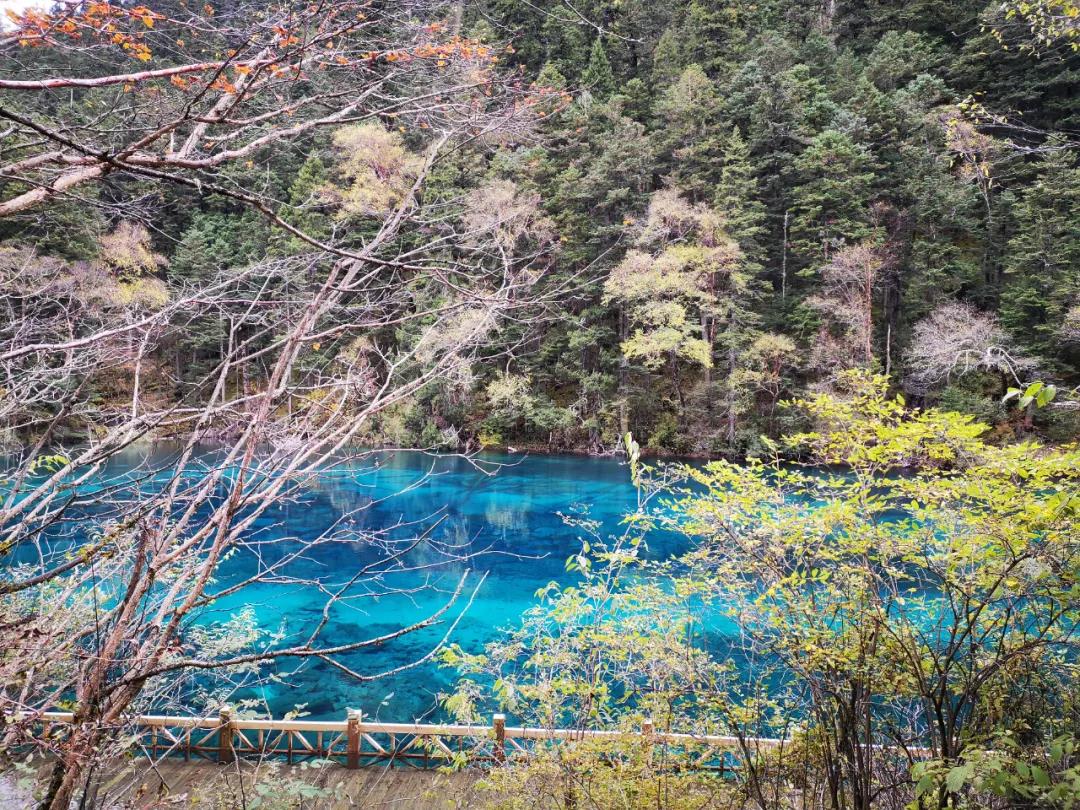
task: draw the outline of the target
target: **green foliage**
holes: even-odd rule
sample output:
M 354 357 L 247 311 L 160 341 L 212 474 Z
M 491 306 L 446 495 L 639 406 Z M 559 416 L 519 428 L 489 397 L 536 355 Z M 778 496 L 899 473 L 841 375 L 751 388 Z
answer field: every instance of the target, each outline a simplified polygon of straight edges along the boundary
M 1029 28 L 1040 50 L 1062 42 L 1074 51 L 1080 50 L 1080 6 L 1070 0 L 1012 0 L 1003 4 L 1006 25 L 1019 19 Z M 1004 32 L 995 28 L 994 33 L 1001 41 L 1006 38 Z
M 845 133 L 834 130 L 826 130 L 815 137 L 792 166 L 799 183 L 793 191 L 793 243 L 804 264 L 823 263 L 843 244 L 855 242 L 869 235 L 871 231 L 870 212 L 874 177 L 872 156 L 868 150 Z
M 326 211 L 329 194 L 329 174 L 325 164 L 318 152 L 314 152 L 306 159 L 289 188 L 288 199 L 288 208 L 283 215 L 283 219 L 309 236 L 319 240 L 325 240 L 330 234 L 330 222 Z M 279 237 L 286 245 L 288 250 L 297 251 L 310 250 L 311 246 L 293 234 Z
M 62 454 L 46 454 L 35 457 L 28 467 L 31 474 L 53 473 L 67 466 L 70 462 L 69 458 Z
M 664 153 L 670 155 L 672 179 L 676 187 L 689 193 L 696 200 L 706 200 L 712 197 L 718 175 L 722 145 L 717 136 L 721 100 L 716 87 L 700 65 L 692 64 L 685 69 L 659 100 L 656 113 L 662 124 L 658 133 Z
M 942 60 L 942 55 L 935 42 L 925 35 L 912 31 L 901 31 L 891 30 L 886 32 L 876 44 L 866 60 L 865 77 L 879 89 L 885 91 L 897 89 L 921 74 L 927 74 L 937 68 Z
M 1040 162 L 1036 181 L 1022 193 L 1013 209 L 1017 231 L 1008 243 L 1005 261 L 1005 283 L 1001 303 L 1001 318 L 1003 325 L 1012 330 L 1022 345 L 1039 355 L 1067 363 L 1069 342 L 1062 340 L 1069 309 L 1080 297 L 1080 275 L 1075 271 L 1080 264 L 1080 242 L 1075 235 L 1076 224 L 1080 219 L 1080 168 L 1070 150 L 1058 148 L 1047 152 Z
M 1045 385 L 1041 380 L 1032 383 L 1023 390 L 1012 388 L 1008 389 L 1003 401 L 1007 402 L 1015 398 L 1020 408 L 1028 408 L 1032 403 L 1041 408 L 1049 404 L 1054 398 L 1056 394 L 1056 387 L 1052 385 Z
M 937 760 L 918 762 L 912 768 L 912 778 L 916 781 L 915 799 L 909 807 L 918 810 L 927 802 L 942 794 L 953 795 L 993 796 L 1013 803 L 1060 808 L 1070 810 L 1080 804 L 1080 765 L 1075 764 L 1077 741 L 1069 736 L 1059 737 L 1049 742 L 1045 749 L 1033 752 L 1024 748 L 1008 733 L 993 739 L 992 748 L 973 747 L 963 753 L 961 765 Z
M 435 244 L 466 223 L 454 217 L 484 189 L 511 182 L 521 197 L 535 200 L 550 237 L 541 274 L 554 305 L 506 326 L 506 347 L 519 348 L 509 373 L 529 379 L 528 410 L 494 412 L 485 394 L 496 371 L 476 357 L 468 390 L 438 399 L 427 436 L 451 426 L 466 443 L 484 434 L 555 449 L 610 450 L 628 427 L 671 450 L 735 457 L 780 431 L 779 397 L 831 385 L 834 371 L 871 361 L 926 402 L 944 393 L 950 404 L 993 421 L 1002 436 L 1018 430 L 1069 437 L 1064 408 L 1051 408 L 1017 426 L 1014 412 L 988 404 L 999 391 L 919 386 L 911 349 L 919 325 L 946 303 L 970 306 L 997 319 L 1009 338 L 1000 348 L 1063 389 L 1080 383 L 1080 204 L 1075 132 L 1080 131 L 1080 107 L 1072 90 L 1080 65 L 1068 2 L 977 4 L 927 0 L 826 4 L 709 0 L 518 3 L 497 0 L 461 10 L 460 32 L 513 40 L 499 64 L 521 73 L 521 89 L 549 88 L 535 133 L 526 126 L 507 138 L 481 133 L 438 161 L 417 199 L 428 220 L 396 248 Z M 264 218 L 188 187 L 161 191 L 143 179 L 115 172 L 88 197 L 59 199 L 46 210 L 3 219 L 0 238 L 52 258 L 105 264 L 130 284 L 123 292 L 139 307 L 156 306 L 174 296 L 155 282 L 188 287 L 266 258 L 299 260 L 315 250 L 307 241 L 279 231 L 271 237 Z M 314 239 L 353 249 L 372 237 L 373 221 L 411 194 L 421 138 L 387 107 L 386 116 L 308 132 L 292 148 L 261 152 L 225 174 L 237 188 L 259 188 L 278 202 L 275 213 Z M 691 204 L 710 206 L 741 255 L 736 273 L 703 271 L 701 234 L 675 234 L 666 245 L 639 243 L 640 225 L 657 193 L 677 193 Z M 854 333 L 837 314 L 826 270 L 842 250 L 867 241 L 882 255 L 872 290 L 860 302 L 859 352 L 840 340 Z M 202 319 L 172 342 L 160 364 L 182 380 L 217 363 L 226 337 L 225 320 Z M 766 372 L 752 346 L 765 333 L 791 342 L 782 370 Z M 641 252 L 657 265 L 626 285 L 612 282 Z M 280 285 L 308 284 L 330 265 L 325 261 Z M 403 347 L 408 336 L 378 334 L 379 346 Z M 540 246 L 536 238 L 513 245 L 519 256 Z M 146 231 L 114 250 L 137 221 Z M 414 278 L 418 302 L 426 281 Z M 446 111 L 434 104 L 431 122 Z
M 834 806 L 870 808 L 885 795 L 916 807 L 982 807 L 989 795 L 1069 806 L 1078 799 L 1074 747 L 1077 668 L 1068 651 L 1075 647 L 1080 589 L 1075 563 L 1080 541 L 1080 448 L 987 444 L 987 428 L 962 414 L 912 408 L 888 393 L 884 377 L 854 372 L 841 377 L 842 395 L 818 394 L 790 403 L 809 418 L 808 429 L 769 444 L 771 456 L 741 465 L 718 461 L 678 471 L 686 485 L 667 468 L 631 469 L 643 498 L 620 538 L 597 538 L 594 524 L 574 522 L 592 535 L 566 566 L 581 576 L 580 585 L 545 588 L 518 630 L 475 656 L 454 648 L 444 659 L 465 675 L 449 705 L 466 721 L 493 703 L 535 724 L 631 731 L 647 717 L 661 728 L 732 734 L 751 747 L 748 737 L 796 735 L 786 754 L 758 759 L 744 754 L 735 785 L 758 802 L 793 768 Z M 657 526 L 689 535 L 693 549 L 673 563 L 648 563 L 639 551 Z M 546 755 L 519 764 L 496 784 L 503 789 L 556 778 Z M 862 754 L 871 745 L 888 746 L 904 764 L 894 777 Z M 709 642 L 704 629 L 724 630 L 722 653 Z M 780 451 L 799 454 L 811 468 L 784 462 Z M 579 769 L 586 752 L 577 746 L 566 754 Z M 631 766 L 621 775 L 625 789 L 640 776 Z M 658 493 L 667 500 L 665 511 L 649 506 Z M 907 780 L 907 756 L 918 762 Z
M 940 392 L 935 404 L 941 410 L 957 412 L 971 415 L 980 422 L 987 423 L 998 421 L 1002 418 L 1002 405 L 995 398 L 972 386 L 956 384 L 948 386 Z
M 209 280 L 231 268 L 242 267 L 260 258 L 266 250 L 268 230 L 262 218 L 251 212 L 214 211 L 196 214 L 189 227 L 181 237 L 169 266 L 169 277 L 179 283 Z
M 615 89 L 615 78 L 601 38 L 597 37 L 594 41 L 590 53 L 588 63 L 581 77 L 581 82 L 597 99 L 606 99 Z
M 767 211 L 760 198 L 757 180 L 754 175 L 749 148 L 738 128 L 734 127 L 723 148 L 723 165 L 715 193 L 715 204 L 724 215 L 727 230 L 739 246 L 749 263 L 746 268 L 752 272 L 760 270 L 765 258 L 767 232 Z

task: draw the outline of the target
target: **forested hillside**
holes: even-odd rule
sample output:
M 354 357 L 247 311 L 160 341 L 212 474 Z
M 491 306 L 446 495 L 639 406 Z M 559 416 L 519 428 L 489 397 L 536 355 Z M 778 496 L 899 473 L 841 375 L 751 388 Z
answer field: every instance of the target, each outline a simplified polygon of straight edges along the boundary
M 914 403 L 939 403 L 998 425 L 1003 436 L 1035 429 L 1054 439 L 1076 434 L 1075 410 L 1023 411 L 1001 404 L 1005 390 L 1040 379 L 1074 387 L 1080 380 L 1080 56 L 1069 37 L 1045 39 L 995 2 L 676 1 L 491 1 L 447 6 L 442 31 L 498 53 L 498 69 L 537 96 L 537 122 L 508 138 L 473 137 L 439 158 L 421 191 L 425 211 L 407 241 L 444 241 L 451 217 L 466 233 L 498 226 L 486 252 L 509 261 L 526 256 L 540 295 L 504 323 L 496 343 L 377 414 L 362 441 L 443 448 L 506 445 L 610 452 L 628 429 L 653 451 L 740 456 L 757 448 L 760 437 L 796 427 L 780 402 L 807 390 L 826 388 L 839 370 L 864 366 L 883 373 Z M 29 280 L 66 277 L 65 295 L 106 322 L 114 311 L 151 311 L 188 290 L 256 266 L 279 305 L 323 271 L 303 260 L 313 247 L 234 194 L 119 172 L 43 207 L 9 208 L 35 181 L 25 157 L 37 134 L 9 115 L 5 135 L 1 272 Z M 406 195 L 437 116 L 388 112 L 336 127 L 318 126 L 244 153 L 224 174 L 228 189 L 255 190 L 281 220 L 317 240 L 354 251 L 373 235 L 364 215 L 391 207 Z M 145 397 L 177 402 L 225 359 L 238 333 L 257 343 L 259 326 L 221 308 L 191 316 L 146 358 L 140 375 Z M 22 46 L 4 49 L 3 73 L 30 77 L 142 65 L 129 52 L 31 47 L 24 29 Z M 416 341 L 415 327 L 386 311 L 379 329 L 311 347 L 308 364 L 396 351 Z M 6 98 L 11 113 L 41 121 L 62 119 L 66 96 Z M 98 399 L 129 398 L 134 371 L 89 381 Z M 230 396 L 242 397 L 266 384 L 257 367 L 246 363 L 227 382 Z M 162 33 L 150 66 L 165 65 L 186 43 Z M 64 122 L 68 135 L 94 125 L 87 103 Z M 409 303 L 447 293 L 412 277 Z

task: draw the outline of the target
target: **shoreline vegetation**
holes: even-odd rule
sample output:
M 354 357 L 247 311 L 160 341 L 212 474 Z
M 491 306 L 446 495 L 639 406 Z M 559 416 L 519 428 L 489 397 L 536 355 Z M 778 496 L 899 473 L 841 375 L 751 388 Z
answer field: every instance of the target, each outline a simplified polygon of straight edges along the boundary
M 989 428 L 955 412 L 907 409 L 901 397 L 889 398 L 885 378 L 847 374 L 845 395 L 821 394 L 793 403 L 812 417 L 813 430 L 781 439 L 774 457 L 742 465 L 719 461 L 678 471 L 646 466 L 632 437 L 626 437 L 630 473 L 643 496 L 619 537 L 587 536 L 581 554 L 567 562 L 582 574 L 580 584 L 548 588 L 520 626 L 480 653 L 454 645 L 442 657 L 463 676 L 445 705 L 466 722 L 493 705 L 534 718 L 572 718 L 584 727 L 682 729 L 734 735 L 743 760 L 732 794 L 716 798 L 717 806 L 799 807 L 801 790 L 828 797 L 823 807 L 1010 807 L 1018 799 L 1068 808 L 1080 785 L 1075 761 L 1078 592 L 1080 447 L 986 444 Z M 595 778 L 613 752 L 587 743 L 493 773 L 487 783 L 503 802 L 523 794 L 522 808 L 551 791 L 578 789 L 600 806 L 627 791 L 660 791 L 662 807 L 682 790 L 700 789 L 677 752 L 662 765 L 620 749 L 617 766 Z M 693 538 L 684 556 L 656 561 L 639 556 L 637 549 L 659 527 Z M 817 465 L 811 470 L 783 462 L 781 449 L 801 451 Z M 789 736 L 789 744 L 762 753 L 752 737 Z M 709 638 L 718 616 L 729 622 L 718 638 Z M 957 640 L 979 638 L 978 653 Z M 1036 685 L 1030 665 L 1050 679 Z

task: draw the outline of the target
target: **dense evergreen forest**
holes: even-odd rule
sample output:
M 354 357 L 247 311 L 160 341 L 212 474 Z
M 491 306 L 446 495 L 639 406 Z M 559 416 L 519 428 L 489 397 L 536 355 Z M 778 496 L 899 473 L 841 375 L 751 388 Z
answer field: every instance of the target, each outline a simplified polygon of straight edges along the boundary
M 740 454 L 778 426 L 777 400 L 826 382 L 837 369 L 861 366 L 883 371 L 919 401 L 936 402 L 998 423 L 1009 420 L 997 404 L 1012 373 L 1061 375 L 1075 384 L 1078 357 L 1077 175 L 1075 150 L 1077 57 L 1067 46 L 1033 58 L 1023 37 L 994 38 L 1000 8 L 979 3 L 717 3 L 695 2 L 598 4 L 582 11 L 605 25 L 602 38 L 558 11 L 495 14 L 519 35 L 521 60 L 555 85 L 586 88 L 589 98 L 556 117 L 544 146 L 518 153 L 503 171 L 536 187 L 563 243 L 560 270 L 597 266 L 599 279 L 569 306 L 577 319 L 531 339 L 536 351 L 511 369 L 525 405 L 508 409 L 502 430 L 550 436 L 554 445 L 602 446 L 619 419 L 660 450 Z
M 535 127 L 513 140 L 463 143 L 439 160 L 422 193 L 432 207 L 466 197 L 476 217 L 514 216 L 498 250 L 540 257 L 531 270 L 547 294 L 500 333 L 498 345 L 380 414 L 363 438 L 366 442 L 439 448 L 507 445 L 556 450 L 613 451 L 627 429 L 657 452 L 742 456 L 794 424 L 781 401 L 828 385 L 840 370 L 863 366 L 885 374 L 914 403 L 937 404 L 975 415 L 1009 436 L 1034 429 L 1058 441 L 1077 432 L 1074 410 L 1025 411 L 1001 404 L 1006 390 L 1039 379 L 1070 387 L 1080 382 L 1080 99 L 1080 57 L 1069 38 L 1043 41 L 1002 6 L 977 2 L 649 2 L 522 3 L 501 0 L 451 6 L 447 26 L 481 42 L 506 43 L 501 63 L 523 86 L 548 92 Z M 116 173 L 85 196 L 0 219 L 7 271 L 23 262 L 30 247 L 43 275 L 79 265 L 123 283 L 132 307 L 152 308 L 179 291 L 254 266 L 274 267 L 311 249 L 241 199 Z M 360 245 L 370 235 L 352 214 L 376 203 L 360 183 L 366 173 L 408 163 L 427 135 L 423 120 L 397 127 L 391 114 L 373 142 L 370 129 L 314 129 L 228 167 L 229 187 L 256 189 L 284 221 L 341 246 Z M 178 400 L 227 354 L 228 317 L 203 312 L 156 349 L 141 382 L 149 396 Z M 10 57 L 6 70 L 75 72 L 114 56 L 23 48 Z M 362 338 L 389 351 L 416 337 L 387 317 L 387 326 Z M 260 387 L 259 369 L 246 367 L 228 382 L 237 396 Z M 131 384 L 122 377 L 93 381 L 98 397 L 125 397 Z M 315 272 L 309 269 L 274 281 L 280 302 Z M 446 231 L 437 213 L 408 238 L 417 240 Z M 93 309 L 96 282 L 83 280 L 72 291 Z M 9 172 L 7 194 L 22 181 Z

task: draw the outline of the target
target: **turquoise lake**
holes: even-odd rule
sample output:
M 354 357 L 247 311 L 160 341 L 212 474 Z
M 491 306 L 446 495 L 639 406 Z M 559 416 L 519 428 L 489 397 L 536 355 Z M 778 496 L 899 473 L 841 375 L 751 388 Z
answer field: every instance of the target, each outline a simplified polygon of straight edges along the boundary
M 606 535 L 621 533 L 621 519 L 637 500 L 626 465 L 617 460 L 576 456 L 536 456 L 485 454 L 469 458 L 394 451 L 326 472 L 282 508 L 263 515 L 250 532 L 252 539 L 294 538 L 272 549 L 275 554 L 300 541 L 315 539 L 336 526 L 345 529 L 348 538 L 409 523 L 391 531 L 399 538 L 413 537 L 430 528 L 430 539 L 395 564 L 382 567 L 384 575 L 350 589 L 350 599 L 332 609 L 321 643 L 334 646 L 386 634 L 431 615 L 444 603 L 466 568 L 487 578 L 455 630 L 451 640 L 474 652 L 517 624 L 523 612 L 536 603 L 536 591 L 554 581 L 565 585 L 576 580 L 565 568 L 567 558 L 581 550 L 582 531 L 565 523 L 560 514 L 579 514 L 584 507 Z M 276 665 L 281 682 L 239 688 L 230 699 L 259 699 L 263 710 L 279 716 L 301 705 L 311 719 L 340 719 L 350 707 L 392 722 L 441 717 L 437 694 L 449 688 L 456 676 L 432 662 L 381 680 L 361 683 L 321 660 L 291 661 Z M 321 618 L 326 597 L 313 588 L 284 582 L 253 585 L 215 604 L 197 619 L 205 625 L 225 621 L 248 605 L 254 609 L 260 626 L 283 634 L 282 644 L 298 643 Z M 358 571 L 385 556 L 369 542 L 350 540 L 319 545 L 283 573 L 294 578 L 317 578 L 329 587 L 344 583 Z M 370 675 L 414 662 L 435 647 L 446 631 L 446 622 L 374 647 L 340 656 L 338 660 L 359 674 Z M 101 479 L 115 482 L 140 476 L 145 487 L 171 473 L 169 452 L 134 448 L 113 460 Z M 220 567 L 219 587 L 249 576 L 255 568 L 250 552 L 240 552 Z M 647 555 L 656 558 L 671 556 L 685 549 L 674 536 L 651 539 Z M 459 612 L 457 607 L 444 618 L 449 621 Z M 447 556 L 474 557 L 447 561 Z M 405 588 L 409 593 L 384 594 Z

